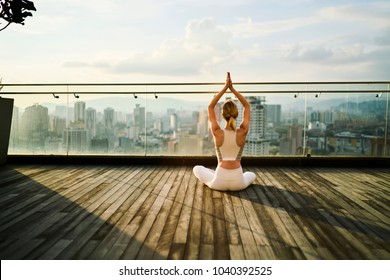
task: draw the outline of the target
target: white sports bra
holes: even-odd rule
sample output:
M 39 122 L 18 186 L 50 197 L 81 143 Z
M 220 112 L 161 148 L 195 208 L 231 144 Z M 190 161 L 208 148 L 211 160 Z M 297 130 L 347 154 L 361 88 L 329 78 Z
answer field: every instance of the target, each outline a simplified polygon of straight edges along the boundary
M 237 145 L 236 136 L 236 131 L 227 130 L 223 129 L 224 135 L 223 144 L 219 147 L 215 146 L 216 148 L 217 157 L 219 161 L 233 161 L 240 160 L 242 156 L 243 150 L 244 147 L 241 147 Z

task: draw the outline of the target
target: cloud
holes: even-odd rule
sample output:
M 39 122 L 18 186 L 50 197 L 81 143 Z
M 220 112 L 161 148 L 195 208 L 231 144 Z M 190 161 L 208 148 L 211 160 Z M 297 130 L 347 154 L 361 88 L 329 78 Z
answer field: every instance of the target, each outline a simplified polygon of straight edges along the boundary
M 318 47 L 305 49 L 301 45 L 297 44 L 290 49 L 285 56 L 286 59 L 292 61 L 297 62 L 295 61 L 306 62 L 316 62 L 325 60 L 331 57 L 332 57 L 333 53 L 331 50 L 324 48 L 326 47 L 320 46 Z
M 297 44 L 288 49 L 282 58 L 293 62 L 316 63 L 349 63 L 355 62 L 361 60 L 365 55 L 364 48 L 362 44 L 349 45 L 343 46 L 337 46 L 327 47 L 322 44 L 317 45 L 313 46 L 304 46 Z
M 237 18 L 235 23 L 225 27 L 227 30 L 231 30 L 235 37 L 244 38 L 262 37 L 276 33 L 286 32 L 309 26 L 312 26 L 321 24 L 346 23 L 362 24 L 372 28 L 381 28 L 390 26 L 389 16 L 390 10 L 390 2 L 377 2 L 371 3 L 368 3 L 326 7 L 319 10 L 312 15 L 301 17 L 297 17 L 285 19 L 269 21 L 254 21 L 251 17 L 241 18 Z
M 322 8 L 311 14 L 278 20 L 256 21 L 250 17 L 236 18 L 233 23 L 221 25 L 213 18 L 203 18 L 188 21 L 186 26 L 182 29 L 183 35 L 169 38 L 153 47 L 147 45 L 144 50 L 136 50 L 129 44 L 129 48 L 119 47 L 117 51 L 111 50 L 104 55 L 92 54 L 76 60 L 71 55 L 69 60 L 62 65 L 66 68 L 89 68 L 111 75 L 124 76 L 128 74 L 146 77 L 153 76 L 189 77 L 201 75 L 208 78 L 208 74 L 219 73 L 225 69 L 238 69 L 243 77 L 257 77 L 258 74 L 275 79 L 282 77 L 297 77 L 299 70 L 302 76 L 320 73 L 318 77 L 331 77 L 338 80 L 347 74 L 374 77 L 381 75 L 377 69 L 386 69 L 385 59 L 379 57 L 389 53 L 386 48 L 389 44 L 389 23 L 387 16 L 390 5 L 384 2 L 361 4 Z
M 306 75 L 305 80 L 313 77 L 317 80 L 323 79 L 330 80 L 387 80 L 387 74 L 390 70 L 390 47 L 388 46 L 381 48 L 369 48 L 359 44 L 348 46 L 317 46 L 305 47 L 301 45 L 292 46 L 286 53 L 285 57 L 281 58 L 290 64 L 285 64 L 286 69 L 289 67 L 293 67 Z
M 63 67 L 70 68 L 81 68 L 88 67 L 92 66 L 90 64 L 83 61 L 77 61 L 73 60 L 71 61 L 65 61 L 62 65 Z
M 71 60 L 63 63 L 64 67 L 96 67 L 101 66 L 101 68 L 119 74 L 134 73 L 152 75 L 173 75 L 177 76 L 194 75 L 209 71 L 207 69 L 228 59 L 233 50 L 230 43 L 231 34 L 223 30 L 218 26 L 213 18 L 205 18 L 198 20 L 193 20 L 188 23 L 185 29 L 185 35 L 181 38 L 166 40 L 151 52 L 140 52 L 127 55 L 123 54 L 114 61 L 85 62 L 79 60 L 75 61 Z
M 369 3 L 355 4 L 333 7 L 328 7 L 323 9 L 319 11 L 318 16 L 324 21 L 332 21 L 345 22 L 362 23 L 368 25 L 372 27 L 379 28 L 390 26 L 389 18 L 390 8 L 390 2 L 371 2 Z
M 374 40 L 377 45 L 382 46 L 390 46 L 390 28 L 384 31 L 383 34 L 376 36 Z
M 319 19 L 314 17 L 307 17 L 305 18 L 296 18 L 283 20 L 260 22 L 254 22 L 252 18 L 237 18 L 237 23 L 227 28 L 227 29 L 231 30 L 234 36 L 243 38 L 260 37 L 266 36 L 274 33 L 287 31 L 292 30 L 306 26 L 315 24 L 319 22 Z

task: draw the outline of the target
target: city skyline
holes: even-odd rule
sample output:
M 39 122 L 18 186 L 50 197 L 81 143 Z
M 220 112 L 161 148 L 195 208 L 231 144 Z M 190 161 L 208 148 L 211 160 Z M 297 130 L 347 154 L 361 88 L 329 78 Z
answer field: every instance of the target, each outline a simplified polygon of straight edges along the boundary
M 208 120 L 206 107 L 198 111 L 195 107 L 177 109 L 170 107 L 161 107 L 158 112 L 151 111 L 142 104 L 134 102 L 127 106 L 128 111 L 122 111 L 108 103 L 100 110 L 93 107 L 86 101 L 76 100 L 71 108 L 59 104 L 50 110 L 43 105 L 35 104 L 21 110 L 15 106 L 10 145 L 10 149 L 16 151 L 19 145 L 25 153 L 53 150 L 58 152 L 95 153 L 116 153 L 125 154 L 140 153 L 148 147 L 149 152 L 160 154 L 205 154 L 213 153 L 212 137 L 208 128 Z M 251 126 L 244 151 L 245 155 L 266 155 L 270 154 L 291 155 L 306 153 L 322 154 L 329 153 L 364 155 L 373 151 L 380 154 L 379 144 L 371 144 L 384 136 L 382 116 L 386 108 L 384 100 L 374 99 L 357 103 L 349 101 L 341 103 L 337 98 L 332 104 L 338 104 L 325 110 L 308 106 L 305 112 L 301 110 L 287 110 L 280 104 L 268 104 L 265 96 L 247 96 L 251 106 Z M 242 111 L 241 104 L 236 100 L 240 111 Z M 240 122 L 241 112 L 236 122 Z M 224 121 L 219 117 L 222 127 Z

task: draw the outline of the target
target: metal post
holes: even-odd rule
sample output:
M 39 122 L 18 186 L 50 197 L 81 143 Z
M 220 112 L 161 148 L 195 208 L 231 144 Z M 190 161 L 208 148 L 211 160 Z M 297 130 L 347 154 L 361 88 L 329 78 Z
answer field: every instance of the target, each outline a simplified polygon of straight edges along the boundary
M 306 84 L 305 98 L 304 113 L 304 126 L 303 130 L 304 134 L 303 139 L 303 156 L 305 156 L 306 152 L 307 145 L 305 144 L 307 143 L 306 138 L 306 134 L 307 118 L 307 95 L 308 85 Z
M 386 109 L 385 122 L 384 145 L 384 150 L 383 155 L 386 156 L 387 156 L 387 144 L 388 130 L 388 126 L 389 110 L 389 92 L 387 92 L 386 95 Z M 390 82 L 388 85 L 388 91 L 390 88 Z

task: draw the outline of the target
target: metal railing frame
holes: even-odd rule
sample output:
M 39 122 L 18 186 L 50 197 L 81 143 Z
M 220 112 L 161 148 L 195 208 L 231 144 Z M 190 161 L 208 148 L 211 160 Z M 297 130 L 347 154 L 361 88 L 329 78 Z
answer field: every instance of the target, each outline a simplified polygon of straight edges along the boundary
M 48 94 L 52 95 L 73 94 L 76 98 L 80 95 L 119 94 L 147 95 L 182 94 L 213 94 L 217 90 L 183 90 L 179 91 L 155 90 L 148 90 L 148 87 L 194 86 L 194 87 L 203 86 L 212 86 L 225 85 L 221 82 L 190 83 L 0 83 L 0 95 Z M 324 82 L 314 81 L 310 82 L 300 81 L 295 82 L 235 82 L 234 84 L 240 86 L 294 86 L 301 85 L 306 87 L 303 89 L 279 90 L 239 90 L 244 94 L 294 94 L 294 97 L 298 97 L 301 93 L 305 94 L 305 113 L 304 136 L 304 144 L 303 151 L 305 151 L 306 145 L 306 120 L 307 94 L 312 93 L 318 97 L 322 94 L 332 94 L 336 93 L 341 94 L 375 94 L 379 98 L 386 92 L 386 106 L 384 148 L 384 156 L 386 156 L 387 139 L 388 131 L 390 81 L 346 81 Z M 313 85 L 317 86 L 338 85 L 363 85 L 367 86 L 376 85 L 387 85 L 387 89 L 311 89 L 308 87 Z M 76 87 L 78 88 L 87 87 L 109 87 L 113 89 L 103 91 L 85 91 L 73 89 Z M 146 90 L 113 90 L 117 87 L 146 87 Z M 39 87 L 49 88 L 46 90 L 31 90 Z M 53 90 L 53 88 L 60 88 L 65 86 L 66 90 Z
M 201 83 L 45 83 L 0 83 L 0 91 L 2 88 L 33 87 L 66 87 L 66 90 L 61 91 L 59 90 L 33 91 L 29 90 L 1 91 L 3 95 L 14 94 L 69 94 L 69 93 L 84 94 L 152 94 L 156 93 L 161 94 L 206 94 L 215 93 L 215 90 L 205 91 L 190 91 L 186 90 L 182 91 L 165 91 L 159 90 L 147 91 L 115 91 L 111 90 L 107 91 L 90 91 L 70 90 L 69 87 L 141 87 L 162 86 L 160 87 L 175 86 L 211 86 L 224 85 L 224 83 L 217 82 Z M 297 94 L 306 92 L 311 93 L 374 93 L 381 94 L 390 92 L 390 81 L 342 81 L 337 82 L 235 82 L 234 85 L 266 86 L 271 85 L 275 86 L 302 85 L 306 85 L 305 89 L 299 90 L 240 90 L 241 93 L 248 94 L 280 94 L 293 93 Z M 344 89 L 332 90 L 327 89 L 313 90 L 309 90 L 307 87 L 311 85 L 388 85 L 388 89 L 342 90 Z

